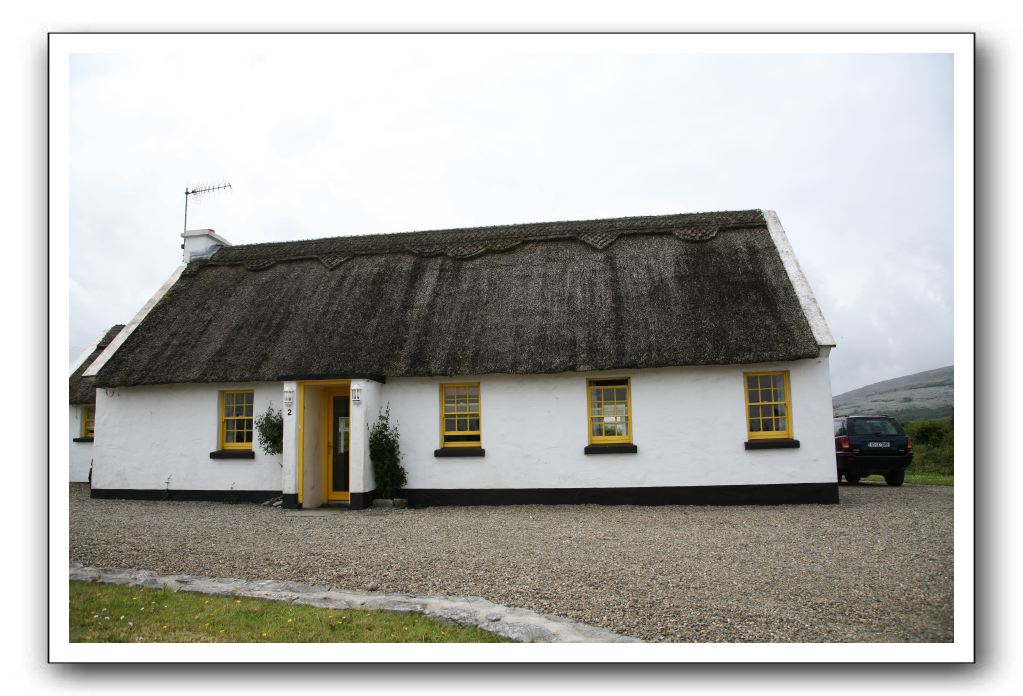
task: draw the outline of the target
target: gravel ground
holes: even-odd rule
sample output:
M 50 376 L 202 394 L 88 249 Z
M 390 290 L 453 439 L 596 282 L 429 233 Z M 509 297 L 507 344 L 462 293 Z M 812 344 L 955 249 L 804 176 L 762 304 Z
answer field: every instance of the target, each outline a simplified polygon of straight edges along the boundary
M 953 488 L 907 484 L 900 488 L 870 483 L 841 487 L 840 506 L 713 507 L 566 506 L 438 507 L 419 510 L 311 511 L 300 513 L 251 504 L 93 500 L 85 484 L 70 485 L 70 560 L 92 565 L 251 579 L 289 579 L 350 589 L 482 597 L 501 603 L 564 616 L 646 640 L 680 642 L 944 642 L 953 640 Z

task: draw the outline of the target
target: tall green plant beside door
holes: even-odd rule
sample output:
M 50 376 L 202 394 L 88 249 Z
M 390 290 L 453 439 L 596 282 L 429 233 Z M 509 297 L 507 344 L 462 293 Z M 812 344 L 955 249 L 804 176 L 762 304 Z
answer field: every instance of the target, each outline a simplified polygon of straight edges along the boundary
M 369 452 L 374 474 L 378 497 L 388 499 L 395 498 L 407 483 L 406 473 L 400 461 L 400 443 L 397 425 L 390 422 L 389 405 L 379 415 L 377 420 L 371 428 L 369 435 Z

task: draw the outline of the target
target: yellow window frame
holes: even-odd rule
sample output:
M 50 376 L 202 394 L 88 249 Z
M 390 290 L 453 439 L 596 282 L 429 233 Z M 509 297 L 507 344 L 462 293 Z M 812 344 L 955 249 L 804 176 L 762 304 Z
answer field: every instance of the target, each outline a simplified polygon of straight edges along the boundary
M 220 392 L 219 405 L 219 449 L 224 450 L 252 450 L 254 414 L 254 390 L 224 390 Z M 235 411 L 228 415 L 226 411 L 227 395 L 248 395 L 252 397 L 253 412 L 247 415 L 243 413 L 240 417 Z M 249 433 L 249 442 L 238 442 L 236 434 L 234 442 L 227 442 L 228 421 L 249 421 L 249 427 L 229 428 L 232 433 Z
M 792 439 L 793 429 L 789 371 L 758 371 L 743 373 L 743 388 L 748 438 L 752 440 L 757 439 Z M 785 412 L 780 416 L 785 422 L 785 429 L 776 429 L 778 417 L 776 412 L 776 406 L 782 406 Z M 783 399 L 778 399 L 778 390 L 774 379 L 781 376 L 783 383 Z M 763 426 L 766 420 L 771 420 L 771 430 L 764 430 Z M 771 407 L 772 413 L 763 415 L 762 407 Z M 762 378 L 771 378 L 771 384 L 765 384 Z M 760 429 L 753 430 L 754 421 L 760 425 Z M 755 418 L 751 406 L 758 409 Z M 751 378 L 756 380 L 756 386 L 751 386 Z M 757 400 L 750 401 L 754 392 Z M 768 398 L 761 398 L 765 394 Z
M 81 438 L 94 438 L 95 426 L 95 404 L 87 404 L 82 406 L 81 417 Z
M 440 419 L 440 440 L 442 448 L 469 447 L 481 447 L 482 441 L 481 433 L 482 429 L 482 392 L 479 382 L 465 382 L 463 383 L 444 383 L 439 385 Z M 445 390 L 451 388 L 469 388 L 476 387 L 475 410 L 471 410 L 473 405 L 470 393 L 466 397 L 466 409 L 463 413 L 456 410 L 448 411 L 445 396 Z M 471 423 L 474 416 L 479 428 L 472 430 L 457 430 L 457 420 L 464 420 Z M 476 435 L 474 441 L 448 442 L 446 438 L 450 436 L 459 437 Z M 456 430 L 447 430 L 447 421 L 450 417 L 454 417 L 456 421 Z M 458 402 L 456 401 L 453 406 L 458 407 Z
M 587 380 L 587 427 L 588 443 L 593 444 L 632 444 L 633 432 L 631 409 L 631 379 L 627 377 L 601 377 Z M 606 413 L 594 414 L 593 407 L 595 392 L 602 392 L 599 401 L 603 404 L 610 403 L 616 405 L 623 402 L 615 398 L 609 400 L 605 398 L 603 392 L 608 389 L 612 390 L 625 387 L 625 406 L 624 413 Z M 606 426 L 610 423 L 605 419 L 612 418 L 616 420 L 612 422 L 617 424 L 623 415 L 624 419 L 626 435 L 608 435 L 604 434 Z M 593 430 L 598 423 L 601 427 L 601 435 L 594 435 Z M 608 382 L 613 384 L 601 384 Z

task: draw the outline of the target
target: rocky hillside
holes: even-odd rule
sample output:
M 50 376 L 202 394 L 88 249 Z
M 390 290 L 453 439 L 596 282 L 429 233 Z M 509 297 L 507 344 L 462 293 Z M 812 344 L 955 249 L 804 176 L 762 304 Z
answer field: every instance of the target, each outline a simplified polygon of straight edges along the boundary
M 902 421 L 908 421 L 938 418 L 951 418 L 953 414 L 954 368 L 949 366 L 871 384 L 833 397 L 833 407 L 836 414 L 850 415 L 861 414 L 885 414 L 893 416 Z

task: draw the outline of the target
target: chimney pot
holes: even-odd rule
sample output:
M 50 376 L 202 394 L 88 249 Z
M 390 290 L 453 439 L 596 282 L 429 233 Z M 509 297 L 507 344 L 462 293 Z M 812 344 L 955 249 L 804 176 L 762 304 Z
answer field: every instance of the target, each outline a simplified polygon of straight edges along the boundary
M 184 240 L 181 246 L 183 250 L 183 260 L 186 264 L 195 259 L 208 258 L 221 248 L 225 246 L 231 246 L 230 242 L 218 235 L 211 229 L 196 229 L 183 232 L 181 236 Z

